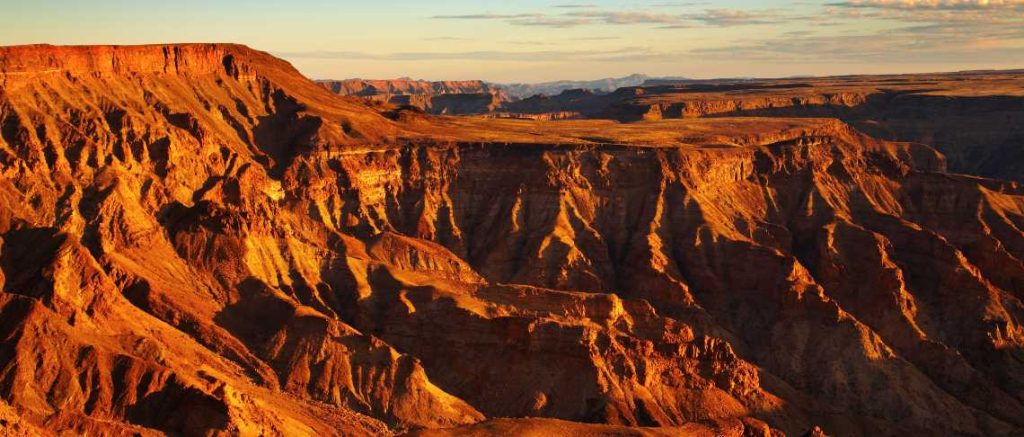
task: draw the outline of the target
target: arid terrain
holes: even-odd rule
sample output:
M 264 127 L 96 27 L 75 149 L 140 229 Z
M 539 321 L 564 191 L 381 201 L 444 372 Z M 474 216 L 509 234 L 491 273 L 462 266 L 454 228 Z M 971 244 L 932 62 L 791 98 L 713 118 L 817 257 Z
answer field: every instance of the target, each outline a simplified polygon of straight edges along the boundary
M 900 77 L 862 77 L 727 84 L 657 83 L 601 94 L 575 92 L 581 106 L 520 100 L 515 113 L 578 112 L 581 119 L 553 121 L 431 115 L 411 107 L 338 95 L 269 54 L 238 45 L 193 45 L 0 47 L 0 427 L 8 435 L 660 435 L 729 436 L 1020 435 L 1024 428 L 1024 156 L 1020 153 L 1024 95 L 1019 71 Z

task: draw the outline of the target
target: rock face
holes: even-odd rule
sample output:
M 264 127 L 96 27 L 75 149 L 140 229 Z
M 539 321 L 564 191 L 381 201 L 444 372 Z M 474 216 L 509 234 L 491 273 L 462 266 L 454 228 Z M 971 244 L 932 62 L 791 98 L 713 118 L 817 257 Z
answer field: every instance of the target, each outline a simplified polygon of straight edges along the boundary
M 503 102 L 508 101 L 509 97 L 502 88 L 482 81 L 439 81 L 435 82 L 407 79 L 377 80 L 349 79 L 347 80 L 323 80 L 318 83 L 335 93 L 348 96 L 357 96 L 372 101 L 415 107 L 433 114 L 476 114 L 492 112 L 499 108 Z
M 391 80 L 372 80 L 358 79 L 336 80 L 321 80 L 317 82 L 337 94 L 367 97 L 382 95 L 425 95 L 448 94 L 468 94 L 494 92 L 499 90 L 492 85 L 479 80 L 463 81 L 426 81 L 404 78 Z
M 551 434 L 679 435 L 884 434 L 1011 435 L 1024 428 L 1024 263 L 1024 189 L 1012 182 L 946 173 L 944 157 L 926 145 L 878 140 L 832 118 L 705 118 L 620 124 L 597 120 L 554 122 L 442 117 L 337 96 L 267 54 L 231 44 L 122 47 L 14 47 L 0 49 L 0 271 L 0 424 L 20 433 L 297 435 L 370 434 L 416 431 L 424 435 Z

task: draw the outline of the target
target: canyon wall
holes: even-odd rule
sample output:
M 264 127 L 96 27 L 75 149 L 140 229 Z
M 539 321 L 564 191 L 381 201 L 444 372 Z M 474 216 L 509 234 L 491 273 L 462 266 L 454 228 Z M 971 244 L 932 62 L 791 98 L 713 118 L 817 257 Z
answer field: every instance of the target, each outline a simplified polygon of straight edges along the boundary
M 877 138 L 923 143 L 934 147 L 947 156 L 951 171 L 999 179 L 1024 180 L 1021 151 L 1024 143 L 1024 75 L 1017 71 L 1003 72 L 972 72 L 926 75 L 868 76 L 823 78 L 733 81 L 721 80 L 676 82 L 668 81 L 651 81 L 641 86 L 621 88 L 614 93 L 599 95 L 578 91 L 566 92 L 555 96 L 534 98 L 508 104 L 500 111 L 537 117 L 564 112 L 578 113 L 578 118 L 603 118 L 629 122 L 664 119 L 707 117 L 821 117 L 838 118 Z
M 235 434 L 433 434 L 545 432 L 770 435 L 821 432 L 837 435 L 1012 435 L 1024 428 L 1024 303 L 1024 191 L 1018 183 L 947 173 L 945 157 L 926 145 L 876 139 L 839 120 L 816 118 L 702 118 L 621 124 L 590 120 L 556 122 L 439 118 L 335 95 L 271 56 L 238 45 L 187 45 L 95 48 L 22 47 L 0 49 L 0 200 L 0 330 L 0 411 L 19 432 Z
M 477 80 L 469 81 L 427 81 L 407 79 L 379 80 L 347 79 L 349 80 L 322 80 L 317 83 L 337 94 L 361 97 L 370 101 L 415 107 L 433 114 L 480 114 L 494 111 L 509 99 L 504 89 L 498 86 Z

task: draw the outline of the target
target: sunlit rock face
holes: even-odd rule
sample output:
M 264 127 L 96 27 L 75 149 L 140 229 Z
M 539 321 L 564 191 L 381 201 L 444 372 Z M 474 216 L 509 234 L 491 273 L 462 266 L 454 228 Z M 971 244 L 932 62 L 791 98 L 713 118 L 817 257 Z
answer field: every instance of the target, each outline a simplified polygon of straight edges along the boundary
M 375 435 L 412 431 L 426 435 L 546 433 L 699 435 L 906 434 L 1009 435 L 1024 427 L 1024 362 L 1021 354 L 1024 281 L 1024 191 L 1016 183 L 947 173 L 945 157 L 926 145 L 878 140 L 838 120 L 825 118 L 727 117 L 618 123 L 596 120 L 554 122 L 442 117 L 338 96 L 267 54 L 231 44 L 125 47 L 17 47 L 0 49 L 0 284 L 0 418 L 7 433 Z

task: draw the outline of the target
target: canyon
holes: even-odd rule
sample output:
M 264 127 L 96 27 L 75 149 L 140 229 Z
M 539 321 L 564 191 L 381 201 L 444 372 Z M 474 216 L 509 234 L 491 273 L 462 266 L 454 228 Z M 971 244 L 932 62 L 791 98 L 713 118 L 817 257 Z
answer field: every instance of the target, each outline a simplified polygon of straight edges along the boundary
M 538 117 L 443 116 L 391 98 L 439 94 L 434 85 L 351 84 L 349 97 L 303 76 L 286 61 L 238 44 L 185 44 L 140 46 L 16 46 L 0 48 L 0 429 L 10 435 L 729 435 L 1015 435 L 1024 431 L 1024 191 L 1021 185 L 1019 75 L 1012 72 L 973 73 L 969 80 L 912 78 L 912 84 L 865 86 L 870 77 L 814 84 L 723 85 L 654 83 L 608 93 L 568 92 L 579 107 L 555 104 L 533 111 L 527 98 L 515 112 Z M 495 95 L 477 83 L 448 83 L 449 88 Z
M 639 86 L 649 80 L 680 80 L 669 78 L 653 79 L 644 75 L 635 74 L 627 76 L 586 81 L 563 80 L 538 83 L 499 84 L 477 80 L 451 81 L 429 81 L 406 78 L 378 80 L 356 79 L 332 80 L 317 80 L 319 84 L 339 95 L 361 97 L 371 102 L 414 107 L 432 114 L 464 115 L 496 113 L 503 116 L 511 115 L 505 111 L 506 104 L 528 98 L 555 95 L 571 90 L 585 90 L 602 94 L 612 92 L 622 87 Z M 520 118 L 547 120 L 565 118 L 550 114 L 532 116 L 518 111 L 514 116 Z
M 864 132 L 881 139 L 922 143 L 935 147 L 948 158 L 950 171 L 993 178 L 1024 181 L 1024 155 L 1024 70 L 970 71 L 949 73 L 865 76 L 809 77 L 785 79 L 726 79 L 698 80 L 651 77 L 640 75 L 590 82 L 561 81 L 529 86 L 495 85 L 480 81 L 456 82 L 422 82 L 435 91 L 382 99 L 376 94 L 362 93 L 369 99 L 413 106 L 434 114 L 471 115 L 493 118 L 549 120 L 604 119 L 628 123 L 649 120 L 712 117 L 782 117 L 837 118 Z M 374 81 L 380 89 L 409 87 L 400 81 Z M 335 92 L 346 95 L 361 95 L 335 86 Z
M 498 112 L 507 117 L 532 118 L 565 118 L 568 113 L 574 118 L 610 119 L 625 122 L 665 119 L 711 117 L 822 117 L 837 118 L 872 136 L 882 139 L 923 143 L 933 146 L 948 158 L 951 171 L 1001 179 L 1024 180 L 1021 151 L 1024 147 L 1024 71 L 972 71 L 956 73 L 875 76 L 824 77 L 820 78 L 679 81 L 650 79 L 638 86 L 620 88 L 610 93 L 597 93 L 586 90 L 569 90 L 553 96 L 537 96 L 505 104 Z
M 454 114 L 461 115 L 486 113 L 494 111 L 510 98 L 503 88 L 478 80 L 468 81 L 426 81 L 403 78 L 392 80 L 367 80 L 359 79 L 337 80 L 322 80 L 317 82 L 334 93 L 346 96 L 358 96 L 370 101 L 412 107 L 434 114 Z

